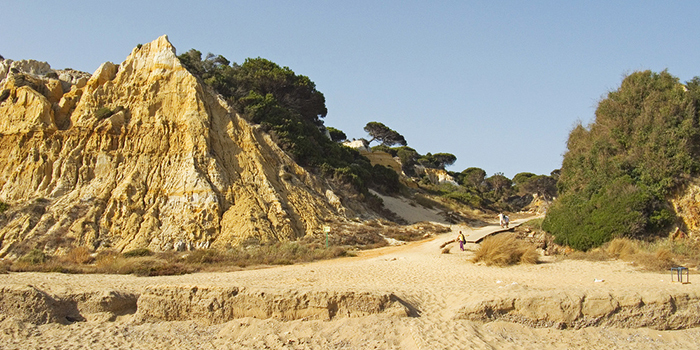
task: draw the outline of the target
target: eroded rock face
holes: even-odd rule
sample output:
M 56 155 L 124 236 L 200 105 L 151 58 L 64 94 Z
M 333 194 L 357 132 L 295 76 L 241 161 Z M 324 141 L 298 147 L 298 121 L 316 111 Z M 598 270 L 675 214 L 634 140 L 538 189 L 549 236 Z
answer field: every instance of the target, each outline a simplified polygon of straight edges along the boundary
M 442 169 L 437 169 L 427 168 L 417 165 L 419 166 L 415 166 L 416 172 L 419 175 L 426 175 L 433 184 L 437 185 L 446 183 L 451 184 L 455 186 L 459 186 L 452 176 L 448 174 L 446 170 Z
M 700 180 L 696 179 L 688 185 L 682 193 L 671 200 L 675 210 L 678 215 L 683 221 L 686 227 L 684 229 L 689 236 L 696 239 L 700 238 Z
M 321 221 L 338 219 L 346 210 L 329 188 L 294 162 L 264 133 L 238 116 L 223 99 L 203 85 L 181 65 L 167 36 L 134 49 L 120 66 L 106 62 L 86 81 L 73 70 L 43 76 L 9 70 L 0 86 L 0 93 L 7 96 L 0 104 L 0 200 L 10 204 L 12 208 L 0 217 L 0 256 L 15 256 L 35 247 L 59 253 L 71 246 L 124 250 L 142 247 L 160 251 L 180 246 L 191 248 L 236 244 L 250 237 L 263 241 L 296 239 L 319 227 Z

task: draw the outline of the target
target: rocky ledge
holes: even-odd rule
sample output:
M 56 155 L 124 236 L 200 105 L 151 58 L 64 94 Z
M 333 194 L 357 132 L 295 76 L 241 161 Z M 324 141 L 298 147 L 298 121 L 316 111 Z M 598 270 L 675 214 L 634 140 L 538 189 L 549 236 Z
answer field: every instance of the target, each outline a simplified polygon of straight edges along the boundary
M 683 329 L 700 326 L 700 296 L 693 293 L 669 294 L 650 291 L 642 294 L 618 295 L 607 293 L 576 294 L 561 292 L 545 292 L 520 296 L 508 296 L 472 301 L 463 306 L 454 318 L 485 322 L 499 320 L 519 323 L 534 327 L 576 328 L 595 327 L 638 328 L 646 327 L 659 330 Z
M 399 317 L 412 315 L 410 306 L 391 293 L 304 291 L 282 290 L 278 291 L 254 289 L 239 287 L 185 286 L 159 285 L 148 286 L 141 295 L 113 290 L 84 293 L 68 293 L 64 295 L 51 295 L 31 285 L 0 287 L 0 321 L 10 318 L 33 324 L 57 323 L 64 324 L 86 321 L 114 321 L 120 316 L 131 316 L 135 322 L 153 322 L 195 320 L 212 324 L 223 323 L 240 318 L 251 317 L 261 319 L 273 318 L 285 321 L 294 320 L 329 320 L 342 317 L 359 317 L 373 314 L 386 313 Z
M 147 323 L 191 320 L 211 324 L 219 324 L 242 318 L 275 319 L 283 321 L 300 320 L 328 320 L 347 317 L 362 317 L 380 313 L 392 317 L 429 317 L 394 293 L 346 291 L 278 290 L 229 286 L 173 285 L 153 285 L 145 287 L 141 293 L 112 290 L 97 292 L 50 294 L 30 285 L 9 285 L 0 287 L 0 322 L 9 319 L 35 324 L 114 321 L 125 316 L 132 322 Z M 700 326 L 700 296 L 693 294 L 671 294 L 648 292 L 641 295 L 584 294 L 578 295 L 562 292 L 542 292 L 518 296 L 505 296 L 466 301 L 453 318 L 482 322 L 501 320 L 536 327 L 572 328 L 577 329 L 586 327 L 649 328 L 660 330 L 675 330 Z

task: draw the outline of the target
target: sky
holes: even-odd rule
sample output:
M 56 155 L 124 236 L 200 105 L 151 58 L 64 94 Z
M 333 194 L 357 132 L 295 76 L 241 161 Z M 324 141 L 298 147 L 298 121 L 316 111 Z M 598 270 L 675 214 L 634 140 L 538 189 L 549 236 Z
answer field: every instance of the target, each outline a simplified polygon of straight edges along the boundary
M 243 63 L 247 57 L 263 57 L 310 78 L 325 96 L 328 113 L 324 124 L 342 130 L 350 138 L 370 138 L 362 128 L 370 121 L 380 122 L 402 134 L 410 146 L 420 153 L 452 153 L 458 160 L 447 169 L 458 172 L 470 167 L 483 168 L 489 176 L 499 172 L 510 178 L 523 171 L 543 175 L 561 167 L 568 135 L 574 126 L 593 122 L 598 102 L 619 86 L 624 76 L 638 70 L 667 71 L 684 82 L 700 75 L 700 2 L 688 1 L 363 1 L 175 1 L 68 1 L 0 0 L 0 55 L 12 60 L 31 59 L 48 62 L 54 69 L 71 68 L 92 73 L 105 61 L 121 63 L 135 47 L 167 34 L 179 54 L 192 49 L 222 55 L 232 62 Z

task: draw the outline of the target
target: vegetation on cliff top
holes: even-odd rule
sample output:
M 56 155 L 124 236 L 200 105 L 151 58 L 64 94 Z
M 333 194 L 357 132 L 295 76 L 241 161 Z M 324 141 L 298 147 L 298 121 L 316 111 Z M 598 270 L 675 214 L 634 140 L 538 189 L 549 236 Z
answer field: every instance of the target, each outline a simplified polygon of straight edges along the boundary
M 249 120 L 260 125 L 274 137 L 281 148 L 287 152 L 302 166 L 319 169 L 324 176 L 332 177 L 353 185 L 360 192 L 367 193 L 367 187 L 371 186 L 385 193 L 395 193 L 399 187 L 398 174 L 382 166 L 372 166 L 369 161 L 355 150 L 339 144 L 326 136 L 322 119 L 327 113 L 324 96 L 308 77 L 296 74 L 287 67 L 282 67 L 264 58 L 247 58 L 243 64 L 232 63 L 220 55 L 209 54 L 203 59 L 200 51 L 192 49 L 178 57 L 183 65 L 191 72 L 212 87 Z M 332 137 L 341 137 L 341 131 L 333 129 Z
M 666 71 L 659 73 L 646 71 L 632 73 L 624 79 L 619 89 L 611 92 L 598 104 L 595 121 L 586 127 L 579 124 L 570 133 L 558 184 L 560 199 L 551 207 L 542 227 L 556 236 L 557 243 L 564 244 L 580 250 L 587 250 L 619 237 L 641 238 L 663 233 L 677 220 L 667 199 L 672 193 L 700 170 L 700 129 L 698 123 L 700 100 L 700 78 L 695 78 L 684 85 Z

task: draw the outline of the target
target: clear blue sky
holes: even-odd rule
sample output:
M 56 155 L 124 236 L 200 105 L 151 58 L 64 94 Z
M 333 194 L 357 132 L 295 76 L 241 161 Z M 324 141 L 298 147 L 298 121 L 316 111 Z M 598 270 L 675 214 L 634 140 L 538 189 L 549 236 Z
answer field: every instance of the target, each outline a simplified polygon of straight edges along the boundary
M 379 121 L 400 132 L 419 153 L 451 152 L 459 159 L 449 170 L 458 171 L 474 166 L 484 169 L 489 176 L 499 171 L 511 178 L 520 171 L 547 174 L 560 167 L 569 132 L 578 120 L 586 124 L 593 120 L 596 104 L 607 92 L 618 87 L 624 75 L 637 70 L 667 70 L 684 82 L 700 74 L 700 3 L 692 1 L 116 1 L 0 1 L 0 54 L 9 59 L 34 59 L 49 62 L 54 69 L 72 68 L 93 73 L 105 60 L 120 64 L 137 44 L 149 42 L 166 33 L 179 54 L 192 48 L 221 55 L 240 64 L 248 57 L 264 57 L 310 78 L 324 94 L 329 112 L 324 124 L 343 130 L 351 138 L 368 137 L 362 128 L 368 121 Z

